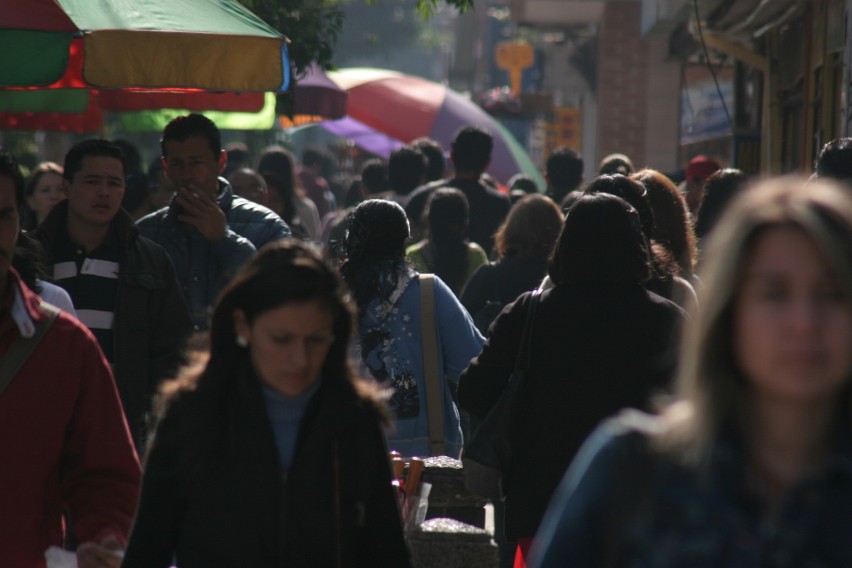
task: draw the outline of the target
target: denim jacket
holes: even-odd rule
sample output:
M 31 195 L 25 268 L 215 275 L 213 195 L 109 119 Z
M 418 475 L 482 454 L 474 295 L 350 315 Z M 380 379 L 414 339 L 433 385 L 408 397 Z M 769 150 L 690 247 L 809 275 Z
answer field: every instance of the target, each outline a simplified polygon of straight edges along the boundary
M 838 432 L 832 455 L 821 470 L 790 489 L 775 515 L 765 515 L 759 495 L 761 488 L 748 469 L 741 438 L 730 430 L 721 435 L 704 465 L 690 468 L 649 447 L 649 434 L 658 425 L 655 419 L 635 413 L 605 423 L 591 436 L 566 475 L 538 532 L 537 553 L 530 565 L 539 568 L 559 566 L 700 567 L 852 567 L 852 431 Z
M 187 226 L 178 219 L 177 203 L 175 199 L 166 207 L 144 217 L 137 222 L 142 234 L 165 248 L 172 260 L 196 330 L 205 330 L 208 326 L 211 307 L 221 291 L 239 269 L 260 247 L 269 242 L 291 236 L 290 228 L 277 214 L 267 208 L 235 195 L 226 180 L 220 178 L 219 204 L 225 214 L 227 224 L 225 237 L 215 243 L 208 242 L 197 230 L 187 230 Z

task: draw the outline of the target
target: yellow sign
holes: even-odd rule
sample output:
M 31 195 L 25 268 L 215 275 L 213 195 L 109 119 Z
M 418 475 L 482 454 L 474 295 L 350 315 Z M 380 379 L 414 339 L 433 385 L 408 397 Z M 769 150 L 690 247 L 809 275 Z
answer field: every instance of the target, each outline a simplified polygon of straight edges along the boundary
M 523 41 L 499 42 L 495 49 L 495 55 L 498 68 L 506 70 L 509 75 L 512 94 L 519 95 L 521 88 L 521 78 L 523 69 L 533 66 L 534 60 L 534 51 L 532 45 Z

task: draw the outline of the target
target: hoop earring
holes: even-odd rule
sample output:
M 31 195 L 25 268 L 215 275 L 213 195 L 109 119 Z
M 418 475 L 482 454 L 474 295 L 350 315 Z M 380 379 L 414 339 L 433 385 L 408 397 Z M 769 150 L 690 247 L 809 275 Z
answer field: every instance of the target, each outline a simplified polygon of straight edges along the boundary
M 237 345 L 245 349 L 248 345 L 248 341 L 244 336 L 240 335 L 236 335 L 236 339 L 235 340 Z

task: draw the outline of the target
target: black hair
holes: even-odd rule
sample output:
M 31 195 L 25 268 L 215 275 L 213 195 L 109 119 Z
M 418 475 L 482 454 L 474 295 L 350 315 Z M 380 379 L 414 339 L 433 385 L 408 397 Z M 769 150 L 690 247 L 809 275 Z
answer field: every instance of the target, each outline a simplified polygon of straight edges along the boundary
M 348 228 L 343 244 L 344 260 L 340 267 L 340 272 L 351 290 L 355 301 L 359 309 L 363 309 L 375 296 L 392 290 L 396 286 L 398 274 L 405 265 L 405 246 L 410 234 L 409 224 L 404 209 L 398 204 L 389 200 L 371 199 L 359 204 L 347 218 Z
M 75 174 L 80 171 L 84 159 L 88 157 L 106 157 L 115 159 L 121 162 L 123 170 L 126 174 L 127 170 L 125 160 L 125 155 L 121 147 L 107 140 L 101 139 L 88 139 L 74 145 L 67 153 L 64 160 L 63 175 L 66 180 L 73 182 Z
M 141 207 L 146 204 L 148 197 L 148 184 L 149 186 L 148 176 L 143 172 L 131 172 L 127 177 L 124 195 L 122 199 L 121 207 L 132 214 Z
M 508 186 L 510 190 L 519 190 L 526 194 L 530 194 L 539 193 L 539 189 L 534 179 L 528 175 L 519 173 L 511 177 L 508 182 Z
M 418 150 L 407 147 L 401 147 L 392 152 L 388 161 L 388 179 L 392 190 L 397 194 L 408 195 L 423 182 L 427 166 L 427 160 L 424 154 Z
M 647 196 L 647 190 L 640 182 L 619 174 L 612 175 L 602 175 L 597 178 L 583 191 L 587 194 L 607 193 L 621 198 L 628 202 L 638 213 L 644 235 L 648 239 L 652 238 L 654 223 L 654 214 Z
M 467 236 L 469 216 L 469 204 L 465 195 L 459 190 L 452 188 L 440 188 L 431 193 L 427 206 L 427 216 L 429 228 L 429 239 L 432 255 L 428 268 L 442 279 L 456 295 L 460 295 L 468 275 L 468 240 Z
M 380 159 L 373 159 L 364 163 L 361 169 L 361 183 L 364 187 L 365 193 L 373 195 L 388 191 L 388 167 L 384 160 Z
M 438 180 L 443 178 L 446 166 L 444 153 L 444 149 L 438 141 L 427 137 L 422 137 L 414 140 L 408 146 L 419 151 L 426 157 L 428 164 L 426 169 L 425 176 L 427 182 Z
M 825 144 L 820 151 L 815 161 L 815 170 L 818 177 L 833 179 L 848 183 L 852 181 L 852 138 L 847 137 L 833 140 Z
M 189 137 L 199 136 L 204 138 L 207 142 L 216 159 L 219 159 L 222 150 L 221 133 L 213 121 L 198 113 L 177 117 L 167 124 L 164 130 L 160 145 L 162 156 L 167 158 L 166 143 L 170 141 L 186 141 Z
M 464 126 L 457 132 L 452 142 L 451 149 L 452 159 L 456 172 L 483 172 L 490 162 L 493 148 L 493 138 L 491 134 L 482 128 L 473 126 Z
M 124 160 L 125 171 L 128 176 L 131 174 L 144 171 L 142 156 L 137 147 L 129 141 L 122 139 L 116 139 L 111 142 L 123 150 L 122 151 L 125 157 Z
M 0 147 L 0 176 L 4 176 L 12 180 L 14 188 L 15 205 L 17 209 L 24 203 L 25 193 L 25 181 L 16 157 L 10 152 L 4 148 Z
M 569 192 L 577 188 L 582 180 L 584 166 L 584 162 L 578 153 L 572 149 L 564 146 L 553 151 L 546 161 L 546 173 L 549 180 L 554 201 L 559 202 Z
M 707 178 L 703 190 L 702 198 L 696 214 L 695 227 L 695 234 L 700 239 L 704 238 L 713 228 L 731 203 L 734 197 L 742 191 L 749 181 L 749 176 L 739 169 L 731 168 L 726 168 L 717 171 Z
M 549 267 L 549 274 L 555 285 L 584 284 L 643 283 L 650 279 L 649 248 L 643 234 L 638 213 L 625 199 L 606 193 L 584 195 L 574 203 L 567 215 Z
M 322 169 L 324 166 L 324 157 L 322 152 L 315 148 L 306 148 L 303 153 L 301 162 L 304 166 L 315 167 Z

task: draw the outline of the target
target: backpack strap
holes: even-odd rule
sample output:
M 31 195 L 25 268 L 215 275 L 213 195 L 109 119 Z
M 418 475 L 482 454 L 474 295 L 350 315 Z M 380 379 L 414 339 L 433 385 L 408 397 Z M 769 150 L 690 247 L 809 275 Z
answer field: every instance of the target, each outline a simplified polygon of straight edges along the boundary
M 35 332 L 31 338 L 18 337 L 0 360 L 0 394 L 4 391 L 41 341 L 54 322 L 60 311 L 58 308 L 46 302 L 42 301 L 39 307 L 42 313 L 48 316 L 48 318 L 34 322 Z
M 434 456 L 445 455 L 445 450 L 443 420 L 443 407 L 441 382 L 438 364 L 437 328 L 435 314 L 435 301 L 434 297 L 435 283 L 433 274 L 420 274 L 421 336 L 422 334 L 424 370 L 426 385 L 430 454 Z

